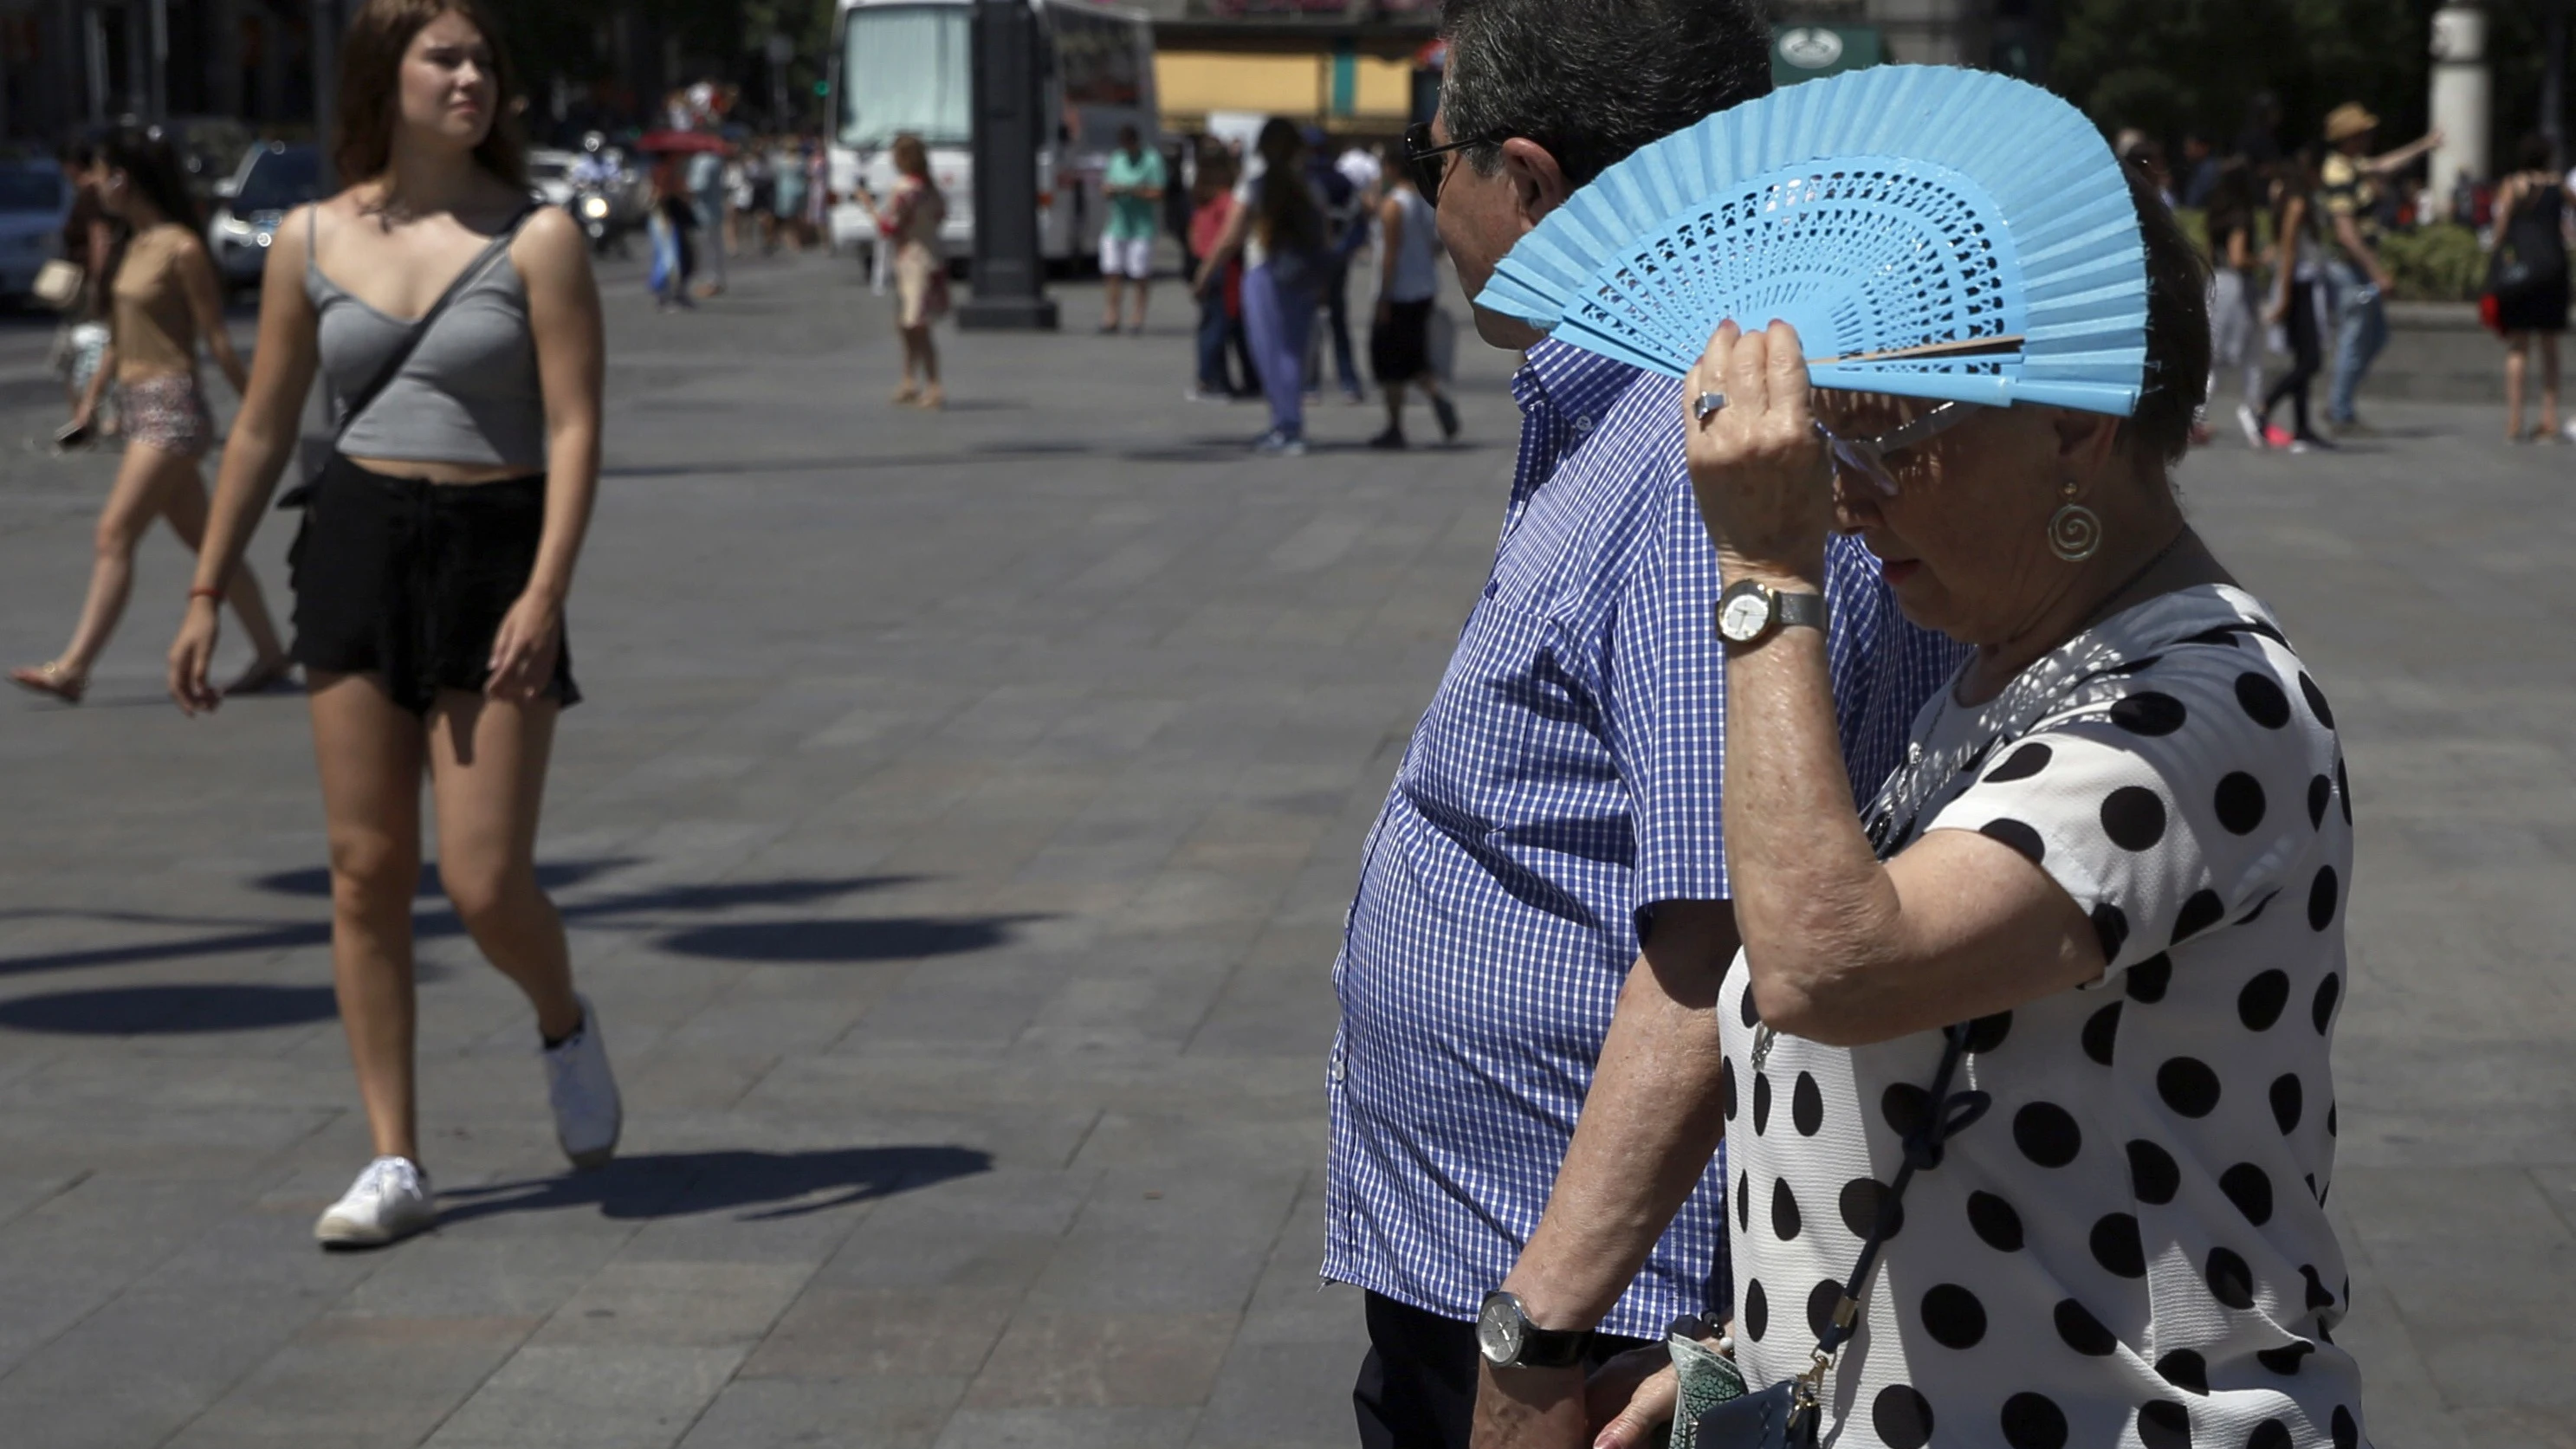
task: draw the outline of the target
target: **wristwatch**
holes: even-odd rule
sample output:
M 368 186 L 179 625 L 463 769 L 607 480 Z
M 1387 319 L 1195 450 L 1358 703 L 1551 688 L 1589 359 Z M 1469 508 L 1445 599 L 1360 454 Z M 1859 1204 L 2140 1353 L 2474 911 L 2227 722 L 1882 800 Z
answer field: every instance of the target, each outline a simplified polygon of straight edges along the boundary
M 1496 1368 L 1565 1368 L 1581 1364 L 1594 1336 L 1590 1330 L 1550 1330 L 1537 1327 L 1528 1318 L 1517 1295 L 1497 1289 L 1484 1297 L 1476 1328 L 1478 1346 L 1486 1362 Z
M 1809 627 L 1824 631 L 1829 620 L 1826 600 L 1820 592 L 1780 592 L 1748 578 L 1728 586 L 1721 595 L 1716 608 L 1716 630 L 1729 643 L 1744 645 L 1755 644 L 1780 627 Z

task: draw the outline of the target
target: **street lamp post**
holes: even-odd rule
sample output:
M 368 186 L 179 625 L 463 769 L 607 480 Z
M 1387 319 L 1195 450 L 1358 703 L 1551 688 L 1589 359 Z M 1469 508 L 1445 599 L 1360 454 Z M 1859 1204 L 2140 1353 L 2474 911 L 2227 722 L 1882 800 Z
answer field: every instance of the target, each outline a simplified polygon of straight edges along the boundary
M 2432 155 L 2429 183 L 2437 204 L 2446 206 L 2463 174 L 2475 182 L 2489 179 L 2491 108 L 2491 76 L 2485 52 L 2487 15 L 2474 0 L 2453 0 L 2433 15 L 2431 49 L 2433 59 L 2430 100 L 2431 123 L 2444 137 Z
M 972 75 L 973 222 L 972 297 L 958 310 L 960 328 L 987 330 L 1054 330 L 1058 324 L 1057 305 L 1043 294 L 1037 199 L 1037 142 L 1041 125 L 1034 17 L 1026 0 L 976 0 L 973 12 Z

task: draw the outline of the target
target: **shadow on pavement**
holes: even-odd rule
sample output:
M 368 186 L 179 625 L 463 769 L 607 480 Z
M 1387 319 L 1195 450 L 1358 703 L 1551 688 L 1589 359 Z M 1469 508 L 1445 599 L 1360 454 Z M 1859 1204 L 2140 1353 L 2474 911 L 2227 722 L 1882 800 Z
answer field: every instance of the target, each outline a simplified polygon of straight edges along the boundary
M 655 1219 L 742 1210 L 739 1221 L 766 1221 L 809 1215 L 992 1169 L 988 1152 L 955 1146 L 913 1145 L 778 1152 L 723 1150 L 624 1156 L 595 1171 L 440 1191 L 443 1226 L 496 1214 L 596 1207 L 604 1217 L 622 1220 Z
M 242 1031 L 305 1025 L 336 1017 L 335 995 L 329 986 L 298 987 L 242 984 L 206 985 L 162 985 L 71 991 L 0 1002 L 0 1027 L 57 1034 L 114 1036 Z
M 858 918 L 714 924 L 675 931 L 656 942 L 661 949 L 683 954 L 730 960 L 782 963 L 826 963 L 880 961 L 966 953 L 988 949 L 1008 941 L 1011 926 L 1042 918 L 1030 915 L 956 918 Z

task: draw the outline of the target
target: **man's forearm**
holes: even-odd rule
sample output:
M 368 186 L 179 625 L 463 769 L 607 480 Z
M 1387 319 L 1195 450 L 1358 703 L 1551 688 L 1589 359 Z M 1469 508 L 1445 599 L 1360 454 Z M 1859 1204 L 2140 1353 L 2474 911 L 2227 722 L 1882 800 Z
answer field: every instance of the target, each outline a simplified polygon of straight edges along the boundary
M 1534 1323 L 1547 1328 L 1587 1328 L 1598 1322 L 1624 1292 L 1707 1168 L 1724 1129 L 1719 1093 L 1723 1059 L 1715 1013 L 1719 986 L 1737 945 L 1731 911 L 1724 903 L 1677 903 L 1662 908 L 1654 938 L 1624 984 L 1591 1088 L 1541 1221 L 1504 1285 L 1519 1296 Z

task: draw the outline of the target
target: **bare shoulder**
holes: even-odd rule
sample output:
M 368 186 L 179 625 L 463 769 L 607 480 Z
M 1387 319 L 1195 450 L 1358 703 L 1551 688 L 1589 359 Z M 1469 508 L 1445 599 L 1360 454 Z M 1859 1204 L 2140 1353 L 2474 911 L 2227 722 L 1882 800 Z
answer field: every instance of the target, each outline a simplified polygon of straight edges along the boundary
M 542 206 L 521 228 L 510 248 L 510 260 L 532 292 L 546 292 L 561 296 L 561 289 L 589 289 L 594 286 L 589 263 L 588 239 L 566 211 L 557 206 Z

